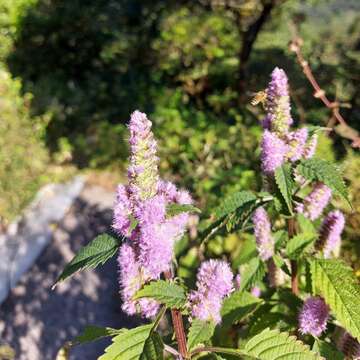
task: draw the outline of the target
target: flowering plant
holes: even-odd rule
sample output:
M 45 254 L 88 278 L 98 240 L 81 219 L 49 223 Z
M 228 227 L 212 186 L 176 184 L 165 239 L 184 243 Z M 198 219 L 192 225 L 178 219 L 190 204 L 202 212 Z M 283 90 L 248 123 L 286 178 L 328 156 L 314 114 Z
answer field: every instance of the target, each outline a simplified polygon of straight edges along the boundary
M 106 336 L 112 337 L 112 343 L 99 360 L 125 359 L 231 359 L 235 358 L 268 359 L 325 359 L 360 358 L 360 287 L 350 268 L 338 259 L 345 220 L 341 211 L 331 208 L 331 197 L 338 196 L 349 202 L 346 187 L 336 166 L 314 156 L 320 127 L 293 129 L 287 78 L 283 70 L 276 68 L 272 73 L 265 100 L 266 118 L 261 122 L 264 129 L 261 145 L 261 167 L 263 174 L 263 187 L 259 193 L 240 191 L 223 200 L 220 206 L 212 211 L 211 218 L 200 223 L 197 236 L 192 239 L 202 261 L 196 272 L 196 284 L 190 290 L 178 274 L 174 247 L 184 237 L 193 213 L 200 213 L 189 193 L 160 178 L 158 170 L 157 146 L 146 115 L 138 111 L 133 112 L 129 125 L 131 153 L 127 185 L 118 185 L 112 233 L 100 235 L 80 251 L 64 270 L 58 281 L 62 281 L 81 269 L 99 266 L 118 253 L 120 291 L 123 311 L 130 315 L 138 315 L 150 321 L 133 329 L 118 329 L 90 327 L 74 343 L 82 343 Z M 207 259 L 205 251 L 211 237 L 229 232 L 250 233 L 242 248 L 241 259 L 229 261 L 225 256 L 215 259 Z M 158 325 L 169 309 L 173 330 L 159 332 Z

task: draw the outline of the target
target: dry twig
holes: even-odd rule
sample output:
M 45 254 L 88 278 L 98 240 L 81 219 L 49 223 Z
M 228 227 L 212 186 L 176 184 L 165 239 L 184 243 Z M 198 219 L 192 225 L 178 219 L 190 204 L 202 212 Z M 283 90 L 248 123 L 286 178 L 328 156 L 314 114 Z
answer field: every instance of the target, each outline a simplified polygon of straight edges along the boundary
M 303 72 L 315 91 L 314 93 L 314 97 L 320 99 L 328 109 L 330 109 L 332 113 L 331 119 L 328 125 L 334 126 L 333 125 L 334 120 L 340 124 L 334 129 L 339 135 L 352 141 L 352 147 L 356 148 L 360 148 L 360 139 L 359 132 L 348 125 L 345 120 L 340 113 L 339 108 L 341 104 L 337 101 L 330 101 L 326 95 L 325 91 L 322 89 L 316 80 L 310 67 L 308 61 L 306 61 L 302 53 L 301 48 L 303 44 L 303 40 L 297 35 L 295 35 L 289 45 L 289 49 L 296 54 L 297 60 L 299 64 L 302 68 Z

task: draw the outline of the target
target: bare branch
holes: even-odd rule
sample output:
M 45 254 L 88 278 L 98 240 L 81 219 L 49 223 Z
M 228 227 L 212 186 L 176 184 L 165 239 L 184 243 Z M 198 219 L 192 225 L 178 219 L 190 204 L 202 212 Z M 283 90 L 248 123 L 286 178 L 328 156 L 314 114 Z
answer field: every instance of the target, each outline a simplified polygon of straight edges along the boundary
M 334 129 L 339 135 L 352 141 L 352 147 L 356 148 L 360 148 L 360 139 L 359 132 L 348 125 L 345 120 L 340 113 L 339 108 L 341 104 L 337 101 L 330 101 L 326 95 L 325 90 L 322 89 L 316 80 L 310 67 L 308 61 L 306 61 L 301 50 L 303 43 L 302 38 L 297 35 L 294 30 L 294 35 L 292 40 L 289 45 L 289 49 L 296 54 L 297 60 L 299 64 L 302 68 L 303 72 L 315 91 L 313 96 L 321 100 L 328 109 L 331 110 L 332 114 L 331 120 L 329 121 L 328 126 L 334 127 Z M 333 123 L 334 118 L 339 125 L 335 126 Z

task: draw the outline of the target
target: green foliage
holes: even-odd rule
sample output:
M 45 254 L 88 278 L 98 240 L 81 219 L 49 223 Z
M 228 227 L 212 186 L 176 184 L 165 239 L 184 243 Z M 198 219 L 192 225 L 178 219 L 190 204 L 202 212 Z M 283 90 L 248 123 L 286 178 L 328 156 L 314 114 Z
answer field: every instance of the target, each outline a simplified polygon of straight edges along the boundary
M 91 268 L 95 268 L 98 266 L 103 264 L 115 255 L 120 245 L 120 240 L 111 236 L 107 234 L 103 234 L 98 236 L 87 245 L 80 250 L 71 261 L 65 268 L 57 280 L 54 286 L 59 282 L 63 281 L 77 272 L 84 269 Z
M 159 280 L 150 283 L 140 290 L 135 294 L 134 299 L 140 299 L 138 298 L 148 297 L 156 300 L 170 308 L 181 308 L 185 303 L 186 299 L 185 292 L 184 288 L 168 281 Z
M 168 217 L 172 217 L 180 214 L 185 212 L 196 213 L 201 213 L 201 210 L 194 206 L 190 204 L 180 204 L 174 203 L 167 206 L 166 213 Z
M 103 328 L 104 327 L 92 326 L 86 326 L 86 327 L 83 333 L 74 339 L 74 343 L 84 344 L 85 343 L 94 341 L 102 338 L 111 336 L 115 336 L 127 330 L 125 329 L 115 329 L 107 327 Z
M 116 336 L 112 340 L 112 344 L 105 349 L 105 353 L 99 357 L 99 360 L 136 360 L 141 358 L 144 359 L 152 359 L 157 360 L 157 358 L 150 358 L 147 352 L 151 351 L 154 355 L 153 350 L 156 349 L 154 353 L 158 353 L 157 349 L 159 345 L 158 339 L 153 339 L 148 342 L 151 337 L 153 328 L 153 324 L 149 324 L 133 328 L 135 329 L 128 330 Z
M 315 239 L 315 234 L 309 233 L 304 233 L 296 235 L 293 238 L 289 239 L 289 240 L 286 246 L 286 253 L 289 259 L 298 259 L 300 256 L 304 254 L 310 245 L 312 245 Z
M 263 301 L 262 300 L 251 295 L 250 293 L 238 290 L 234 292 L 228 297 L 224 300 L 223 305 L 221 311 L 222 321 L 224 326 L 229 326 L 243 319 L 253 313 Z
M 209 341 L 213 335 L 215 328 L 215 324 L 211 322 L 207 322 L 196 319 L 194 319 L 189 329 L 188 337 L 187 342 L 188 350 L 191 351 L 195 346 L 199 344 L 203 344 Z
M 352 336 L 360 340 L 360 314 L 358 310 L 360 309 L 360 286 L 356 278 L 353 273 L 352 269 L 347 266 L 340 260 L 330 260 L 314 259 L 311 263 L 312 285 L 314 294 L 321 295 L 329 306 L 336 318 Z
M 142 360 L 163 360 L 164 358 L 164 345 L 162 340 L 160 336 L 157 332 L 153 332 L 145 342 L 144 347 L 144 349 L 139 359 Z
M 234 194 L 229 195 L 222 203 L 219 207 L 214 210 L 214 212 L 216 219 L 221 219 L 229 215 L 249 203 L 253 203 L 256 201 L 256 197 L 252 192 L 246 191 L 241 191 Z
M 27 205 L 41 185 L 45 183 L 47 179 L 48 154 L 43 141 L 43 133 L 46 122 L 46 117 L 30 118 L 30 103 L 32 98 L 30 94 L 21 95 L 21 84 L 19 80 L 12 79 L 10 74 L 0 66 L 0 103 L 1 107 L 0 118 L 0 218 L 10 221 Z
M 314 352 L 311 351 L 308 346 L 304 345 L 301 341 L 297 340 L 295 336 L 291 336 L 287 333 L 282 333 L 277 330 L 264 329 L 264 331 L 250 339 L 246 344 L 244 348 L 244 353 L 258 360 L 275 360 L 279 359 L 286 360 L 295 360 L 293 359 L 302 360 L 319 360 L 323 358 Z
M 344 355 L 335 348 L 329 343 L 319 339 L 316 339 L 313 346 L 312 350 L 318 353 L 326 359 L 337 360 L 342 360 L 344 359 Z
M 239 291 L 246 290 L 250 289 L 253 286 L 258 282 L 262 280 L 265 274 L 265 270 L 264 263 L 257 257 L 249 261 L 244 267 L 241 278 L 241 283 L 239 289 Z
M 291 165 L 289 164 L 285 164 L 280 167 L 278 167 L 275 171 L 275 180 L 279 190 L 287 206 L 290 213 L 292 213 L 292 193 L 295 185 L 292 176 L 292 172 Z
M 311 159 L 303 160 L 296 168 L 297 172 L 308 180 L 312 181 L 314 180 L 322 182 L 326 185 L 336 194 L 341 196 L 350 203 L 347 189 L 340 173 L 338 169 L 332 164 L 327 161 L 322 159 L 313 158 Z

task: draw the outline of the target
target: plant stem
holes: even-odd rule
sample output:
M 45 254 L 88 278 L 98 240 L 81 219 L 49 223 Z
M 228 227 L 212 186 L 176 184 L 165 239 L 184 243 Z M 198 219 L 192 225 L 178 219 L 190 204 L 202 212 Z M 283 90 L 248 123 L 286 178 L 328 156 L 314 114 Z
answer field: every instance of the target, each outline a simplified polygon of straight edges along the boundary
M 181 312 L 177 309 L 171 309 L 171 313 L 173 326 L 176 338 L 178 345 L 178 349 L 180 354 L 182 358 L 187 359 L 189 359 L 187 350 L 186 337 L 184 329 L 183 321 Z M 168 271 L 164 273 L 166 279 L 168 279 L 168 280 L 172 278 L 171 272 L 169 271 Z
M 298 265 L 296 260 L 291 260 L 290 264 L 291 266 L 291 285 L 293 294 L 297 295 L 299 294 L 298 281 Z M 295 224 L 295 220 L 294 218 L 290 218 L 289 220 L 288 218 L 288 232 L 289 238 L 293 237 L 296 233 Z

